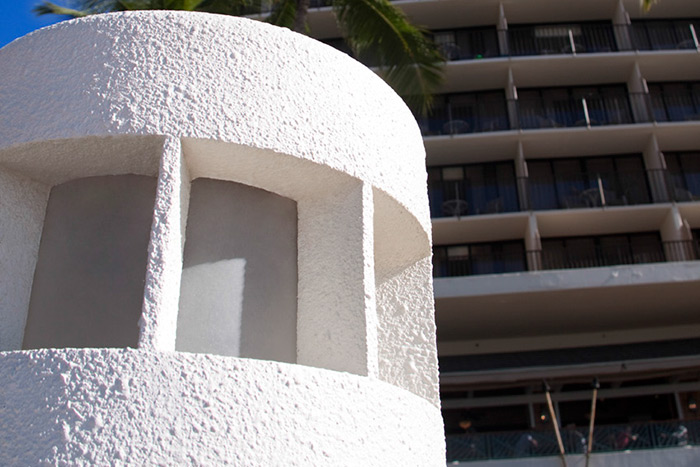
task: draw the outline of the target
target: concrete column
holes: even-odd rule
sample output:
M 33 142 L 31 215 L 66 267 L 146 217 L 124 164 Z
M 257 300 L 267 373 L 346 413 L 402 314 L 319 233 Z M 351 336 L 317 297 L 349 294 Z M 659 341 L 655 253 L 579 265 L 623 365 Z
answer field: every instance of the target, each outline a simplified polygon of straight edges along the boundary
M 499 5 L 499 14 L 497 30 L 498 36 L 499 49 L 502 55 L 508 56 L 510 54 L 509 50 L 508 39 L 508 33 L 507 31 L 508 27 L 503 5 L 501 2 Z
M 660 231 L 664 247 L 665 254 L 668 261 L 683 261 L 695 259 L 695 256 L 692 243 L 691 244 L 692 236 L 690 228 L 687 222 L 682 217 L 678 209 L 676 204 L 673 204 L 668 214 L 662 223 Z
M 522 141 L 518 142 L 517 152 L 515 160 L 515 169 L 517 180 L 517 187 L 519 199 L 520 209 L 524 211 L 531 209 L 528 179 L 528 170 L 523 148 Z
M 640 71 L 639 66 L 636 62 L 627 81 L 628 89 L 633 116 L 636 123 L 653 122 L 653 117 L 650 99 L 649 101 L 647 84 Z
M 517 89 L 515 85 L 512 71 L 509 67 L 508 74 L 508 81 L 506 89 L 507 108 L 510 126 L 511 129 L 516 129 L 520 128 L 519 118 Z
M 372 189 L 369 185 L 353 180 L 334 187 L 328 194 L 298 201 L 299 223 L 299 295 L 297 325 L 297 363 L 369 376 L 377 376 L 377 322 L 375 298 Z
M 540 235 L 538 230 L 537 219 L 534 213 L 531 212 L 528 221 L 527 227 L 525 233 L 525 244 L 527 255 L 528 269 L 532 271 L 542 270 L 541 247 Z
M 630 27 L 631 22 L 622 0 L 619 0 L 613 18 L 614 31 L 615 37 L 619 50 L 624 51 L 633 49 Z
M 34 273 L 37 261 L 42 230 L 50 186 L 35 181 L 18 174 L 0 169 L 0 324 L 0 351 L 21 350 L 31 293 Z
M 189 202 L 189 179 L 186 165 L 183 160 L 180 139 L 172 136 L 167 136 L 164 141 L 160 165 L 149 247 L 142 313 L 140 322 L 139 348 L 147 350 L 174 351 L 175 347 L 178 309 L 182 268 L 183 236 Z
M 656 136 L 652 134 L 648 143 L 643 152 L 643 157 L 649 179 L 652 198 L 655 202 L 670 202 L 672 199 L 672 193 L 671 188 L 667 174 L 665 162 L 662 154 L 659 148 Z

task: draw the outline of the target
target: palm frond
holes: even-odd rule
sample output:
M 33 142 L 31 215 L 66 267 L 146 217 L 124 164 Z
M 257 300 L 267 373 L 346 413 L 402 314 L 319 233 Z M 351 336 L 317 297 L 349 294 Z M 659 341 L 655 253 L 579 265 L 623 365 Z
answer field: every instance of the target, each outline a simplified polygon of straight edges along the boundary
M 652 6 L 658 2 L 658 0 L 640 0 L 641 7 L 643 11 L 645 13 L 649 11 L 652 7 Z
M 381 75 L 396 92 L 403 97 L 409 107 L 416 112 L 424 114 L 430 109 L 433 92 L 442 84 L 444 60 L 434 44 L 423 30 L 411 24 L 403 14 L 386 0 L 334 0 L 333 6 L 337 16 L 338 23 L 354 53 L 361 59 L 369 57 L 379 66 Z
M 56 14 L 56 15 L 69 16 L 75 18 L 82 17 L 88 15 L 89 13 L 83 11 L 65 7 L 60 6 L 50 2 L 44 2 L 37 5 L 31 10 L 37 15 Z
M 272 12 L 266 21 L 277 26 L 293 29 L 294 27 L 297 11 L 297 0 L 279 0 L 274 2 Z

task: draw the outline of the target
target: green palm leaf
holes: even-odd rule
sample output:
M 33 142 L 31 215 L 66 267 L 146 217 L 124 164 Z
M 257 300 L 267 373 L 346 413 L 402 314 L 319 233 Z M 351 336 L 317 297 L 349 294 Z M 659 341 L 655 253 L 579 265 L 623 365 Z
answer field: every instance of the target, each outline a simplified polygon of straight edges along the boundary
M 403 13 L 385 0 L 334 0 L 333 5 L 339 25 L 344 34 L 349 45 L 360 59 L 366 59 L 380 67 L 381 74 L 390 86 L 403 97 L 407 104 L 416 112 L 425 113 L 429 109 L 433 92 L 439 87 L 442 81 L 443 58 L 425 32 L 409 23 Z

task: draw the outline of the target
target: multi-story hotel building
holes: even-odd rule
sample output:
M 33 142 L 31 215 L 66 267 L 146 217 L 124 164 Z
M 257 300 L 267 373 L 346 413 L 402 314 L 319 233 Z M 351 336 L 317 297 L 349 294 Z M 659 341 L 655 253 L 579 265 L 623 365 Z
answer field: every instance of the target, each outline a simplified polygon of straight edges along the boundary
M 631 465 L 678 465 L 699 460 L 700 426 L 697 405 L 700 394 L 700 4 L 693 0 L 663 0 L 644 14 L 638 0 L 408 0 L 396 2 L 414 22 L 430 29 L 446 58 L 446 79 L 429 117 L 418 118 L 427 151 L 428 185 L 433 221 L 435 292 L 441 377 L 441 395 L 450 462 L 476 462 L 500 458 L 505 465 L 535 456 L 534 465 L 558 464 L 561 444 L 567 454 L 581 456 L 587 449 L 590 423 L 593 414 L 592 465 L 617 465 L 623 455 Z M 329 42 L 338 36 L 329 7 L 312 8 L 311 27 L 315 36 Z M 592 409 L 594 381 L 598 382 L 595 413 Z M 560 429 L 561 443 L 556 440 L 552 413 Z M 546 385 L 551 388 L 552 411 L 547 403 Z

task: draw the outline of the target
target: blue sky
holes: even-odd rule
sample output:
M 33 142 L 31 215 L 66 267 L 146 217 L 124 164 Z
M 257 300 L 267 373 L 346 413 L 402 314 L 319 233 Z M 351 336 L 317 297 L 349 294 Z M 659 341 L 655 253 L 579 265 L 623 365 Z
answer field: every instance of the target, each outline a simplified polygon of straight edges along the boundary
M 38 17 L 32 13 L 32 8 L 41 0 L 0 0 L 0 48 L 13 40 L 41 27 L 57 22 L 66 18 L 53 15 Z M 66 4 L 60 0 L 54 0 L 54 3 Z

